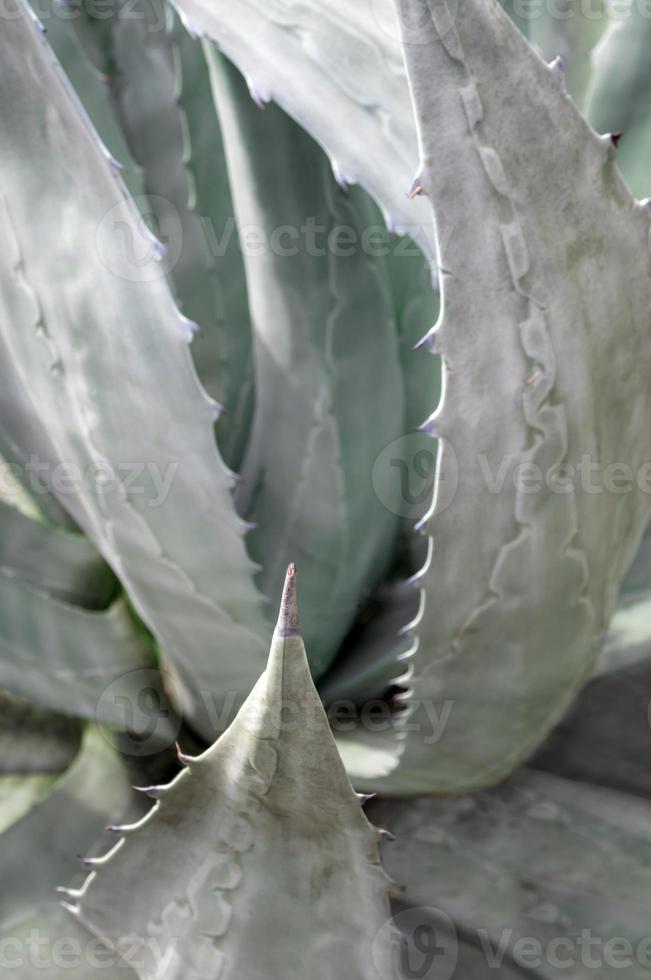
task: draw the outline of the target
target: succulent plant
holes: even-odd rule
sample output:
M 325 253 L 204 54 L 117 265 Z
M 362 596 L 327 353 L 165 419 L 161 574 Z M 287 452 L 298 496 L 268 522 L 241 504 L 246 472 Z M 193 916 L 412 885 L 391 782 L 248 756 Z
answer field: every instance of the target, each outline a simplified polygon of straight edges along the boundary
M 648 803 L 651 492 L 651 207 L 642 197 L 651 183 L 650 28 L 642 5 L 562 2 L 544 7 L 493 0 L 300 0 L 109 0 L 105 3 L 5 0 L 0 35 L 0 819 L 0 965 L 16 978 L 265 980 L 530 977 L 648 976 L 651 812 Z

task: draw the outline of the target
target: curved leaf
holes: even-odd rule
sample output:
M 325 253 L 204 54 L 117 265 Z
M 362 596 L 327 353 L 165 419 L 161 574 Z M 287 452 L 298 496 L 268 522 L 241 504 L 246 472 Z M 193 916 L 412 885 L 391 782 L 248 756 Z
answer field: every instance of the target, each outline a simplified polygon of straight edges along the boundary
M 632 666 L 651 657 L 651 527 L 649 525 L 633 564 L 622 582 L 617 608 L 609 624 L 608 629 L 596 668 L 595 675 L 605 674 Z
M 104 733 L 94 726 L 88 726 L 79 754 L 70 768 L 60 777 L 53 790 L 41 804 L 34 806 L 24 818 L 15 822 L 2 836 L 1 856 L 3 889 L 0 895 L 0 923 L 16 921 L 41 903 L 56 900 L 56 889 L 62 879 L 70 875 L 79 859 L 80 848 L 89 848 L 101 837 L 107 822 L 125 815 L 132 800 L 132 793 L 127 772 Z M 33 853 L 41 841 L 41 860 L 32 860 Z
M 192 190 L 190 206 L 203 225 L 218 277 L 219 355 L 223 364 L 223 400 L 228 412 L 220 420 L 217 431 L 219 445 L 229 466 L 239 471 L 250 432 L 255 401 L 251 328 L 245 270 L 236 223 L 222 136 L 213 98 L 208 65 L 200 42 L 192 38 L 175 17 L 172 39 L 175 49 L 179 105 L 184 113 L 186 142 L 185 155 Z M 202 381 L 207 371 L 203 364 L 208 343 L 198 336 L 191 349 Z
M 27 492 L 25 488 L 17 478 L 16 467 L 15 463 L 10 463 L 7 459 L 0 455 L 0 503 L 6 508 L 14 509 L 26 517 L 36 521 L 41 520 L 43 515 L 33 499 Z M 2 437 L 0 433 L 0 446 L 2 442 Z
M 78 530 L 74 522 L 42 480 L 33 465 L 40 459 L 36 451 L 40 443 L 43 433 L 35 431 L 30 420 L 31 413 L 27 393 L 16 379 L 3 378 L 3 384 L 0 388 L 0 500 L 18 509 L 27 516 L 38 520 L 45 519 L 57 526 L 74 531 Z M 18 447 L 16 439 L 25 447 L 29 447 L 29 455 L 23 453 Z
M 432 398 L 436 399 L 440 393 L 440 380 L 441 366 L 439 357 L 428 357 L 426 351 L 418 349 L 423 337 L 429 333 L 439 316 L 439 294 L 432 282 L 432 270 L 429 264 L 414 242 L 407 238 L 396 243 L 387 257 L 387 271 L 391 282 L 400 340 L 400 349 L 405 381 L 407 405 L 406 409 L 405 434 L 420 426 L 431 413 Z
M 433 538 L 433 558 L 419 580 L 426 600 L 392 757 L 379 752 L 380 768 L 355 773 L 359 784 L 392 792 L 459 792 L 498 781 L 527 756 L 557 722 L 590 675 L 625 572 L 648 521 L 651 498 L 642 481 L 650 451 L 648 370 L 651 342 L 651 264 L 649 211 L 632 200 L 616 167 L 612 142 L 591 132 L 566 95 L 556 70 L 541 62 L 495 1 L 461 0 L 453 23 L 444 0 L 405 0 L 399 5 L 406 22 L 424 24 L 420 42 L 404 44 L 422 141 L 422 170 L 417 182 L 433 203 L 442 269 L 442 323 L 429 340 L 444 358 L 443 402 L 430 419 L 429 431 L 442 439 L 434 503 L 423 529 Z M 446 721 L 432 738 L 431 712 Z
M 15 774 L 40 773 L 60 773 L 73 761 L 79 749 L 81 738 L 81 723 L 63 715 L 57 715 L 39 708 L 20 698 L 0 689 L 0 773 Z
M 257 525 L 249 539 L 251 554 L 262 566 L 258 583 L 274 604 L 280 600 L 287 563 L 295 557 L 302 569 L 305 636 L 314 678 L 323 675 L 355 617 L 359 603 L 380 581 L 391 561 L 398 527 L 397 492 L 381 495 L 372 480 L 376 457 L 403 432 L 405 396 L 392 294 L 386 286 L 381 220 L 363 194 L 339 189 L 321 149 L 275 105 L 260 110 L 252 101 L 241 75 L 206 44 L 224 134 L 238 220 L 241 230 L 258 230 L 259 242 L 249 241 L 245 256 L 253 325 L 256 378 L 256 415 L 235 498 L 241 513 Z M 367 234 L 375 230 L 375 245 Z
M 133 158 L 111 101 L 109 79 L 88 54 L 87 47 L 83 42 L 88 40 L 86 5 L 66 0 L 37 0 L 33 5 L 46 32 L 48 41 L 112 159 L 120 169 L 121 175 L 130 193 L 139 201 L 143 191 L 142 177 L 138 165 Z M 105 24 L 107 11 L 104 7 L 103 12 Z
M 26 816 L 14 823 L 0 838 L 0 941 L 3 951 L 3 962 L 15 980 L 35 980 L 47 973 L 48 980 L 85 980 L 96 975 L 107 980 L 132 980 L 135 976 L 124 962 L 115 962 L 113 971 L 91 935 L 67 915 L 59 904 L 56 889 L 62 878 L 69 877 L 78 859 L 80 848 L 90 850 L 102 833 L 107 822 L 123 817 L 130 811 L 132 795 L 126 770 L 100 730 L 88 727 L 77 759 L 44 800 L 37 802 Z M 0 821 L 3 807 L 0 803 Z
M 651 63 L 649 56 L 651 41 L 651 20 L 643 6 L 632 0 L 624 7 L 619 6 L 617 19 L 613 19 L 593 55 L 593 76 L 586 98 L 586 115 L 599 132 L 623 134 L 618 149 L 618 162 L 633 192 L 643 197 L 651 196 Z
M 252 403 L 250 334 L 245 275 L 234 218 L 222 141 L 201 44 L 190 37 L 162 0 L 140 0 L 136 3 L 117 1 L 107 11 L 87 11 L 87 29 L 96 33 L 115 106 L 131 152 L 142 169 L 143 189 L 147 196 L 138 203 L 168 245 L 165 261 L 182 311 L 197 331 L 191 352 L 201 380 L 208 392 L 228 409 L 218 425 L 218 439 L 230 466 L 239 466 L 251 413 Z
M 370 805 L 370 816 L 389 828 L 397 839 L 382 848 L 387 870 L 403 885 L 401 904 L 412 908 L 411 929 L 430 926 L 429 916 L 444 913 L 453 923 L 458 937 L 474 945 L 485 961 L 482 977 L 503 976 L 502 969 L 516 968 L 517 974 L 555 980 L 569 975 L 574 980 L 588 980 L 596 976 L 621 976 L 631 980 L 644 980 L 649 970 L 648 924 L 651 911 L 651 808 L 647 801 L 525 770 L 497 789 L 454 800 L 415 799 L 408 802 L 379 801 Z M 441 943 L 445 955 L 456 936 Z M 441 976 L 447 960 L 440 954 Z
M 651 772 L 647 761 L 651 752 L 651 660 L 649 656 L 651 649 L 647 646 L 647 660 L 595 678 L 583 690 L 567 714 L 531 759 L 532 767 L 581 782 L 603 786 L 651 800 Z
M 370 603 L 368 611 L 347 637 L 337 658 L 331 669 L 319 683 L 319 693 L 326 703 L 332 704 L 338 701 L 361 706 L 383 696 L 391 686 L 401 681 L 399 663 L 413 653 L 414 642 L 406 625 L 416 620 L 420 602 L 418 594 L 408 582 L 392 582 L 381 587 Z
M 583 107 L 586 92 L 591 82 L 593 51 L 608 24 L 608 12 L 604 0 L 593 0 L 587 5 L 584 0 L 562 0 L 553 4 L 532 5 L 526 20 L 525 34 L 548 62 L 558 58 L 562 59 L 566 75 L 568 91 L 578 106 Z
M 96 720 L 115 727 L 149 732 L 153 714 L 139 696 L 143 685 L 155 690 L 161 714 L 159 737 L 165 742 L 173 741 L 174 733 L 168 721 L 170 714 L 152 653 L 140 637 L 122 601 L 118 600 L 105 611 L 92 611 L 61 602 L 0 571 L 0 686 L 40 706 L 66 714 Z M 124 714 L 127 702 L 131 710 Z
M 191 32 L 212 38 L 245 75 L 256 98 L 266 101 L 273 99 L 315 139 L 331 157 L 335 171 L 347 181 L 360 183 L 381 205 L 391 227 L 409 233 L 431 258 L 435 252 L 426 208 L 419 202 L 410 207 L 405 196 L 417 165 L 416 135 L 399 41 L 399 30 L 390 0 L 350 4 L 309 0 L 235 0 L 177 0 L 175 5 Z
M 249 432 L 253 407 L 251 344 L 245 275 L 234 218 L 223 147 L 201 44 L 187 33 L 166 3 L 155 0 L 140 0 L 136 3 L 116 1 L 101 10 L 90 7 L 75 8 L 72 26 L 89 61 L 103 74 L 106 106 L 85 96 L 86 87 L 80 87 L 84 103 L 103 140 L 131 175 L 133 155 L 138 161 L 138 185 L 127 182 L 146 220 L 172 241 L 168 266 L 183 313 L 197 326 L 191 354 L 203 385 L 227 410 L 217 429 L 218 443 L 228 465 L 238 470 Z M 72 45 L 70 25 L 66 25 L 64 37 L 52 40 L 56 52 L 78 91 L 77 75 L 88 71 L 88 65 L 78 66 L 79 50 Z M 114 127 L 120 131 L 121 148 L 112 137 Z M 104 111 L 108 106 L 114 117 L 107 121 Z
M 115 578 L 89 541 L 81 535 L 48 525 L 27 516 L 0 500 L 0 570 L 57 599 L 90 609 L 105 608 L 115 594 Z
M 215 408 L 198 383 L 187 345 L 186 329 L 169 292 L 148 235 L 23 2 L 17 2 L 0 37 L 1 88 L 0 137 L 2 145 L 3 193 L 0 220 L 5 247 L 0 265 L 1 390 L 15 395 L 13 436 L 26 453 L 37 453 L 62 503 L 91 538 L 127 588 L 134 605 L 174 663 L 179 688 L 188 695 L 193 720 L 208 733 L 214 731 L 214 720 L 206 717 L 205 697 L 217 688 L 241 700 L 249 690 L 264 659 L 264 620 L 243 541 L 244 527 L 235 514 L 230 493 L 231 475 L 216 454 L 213 430 Z M 63 466 L 68 483 L 54 486 Z M 44 242 L 56 242 L 56 248 L 43 248 Z
M 57 774 L 47 773 L 13 774 L 4 774 L 0 776 L 0 834 L 17 821 L 21 819 L 35 806 L 46 798 L 57 779 Z

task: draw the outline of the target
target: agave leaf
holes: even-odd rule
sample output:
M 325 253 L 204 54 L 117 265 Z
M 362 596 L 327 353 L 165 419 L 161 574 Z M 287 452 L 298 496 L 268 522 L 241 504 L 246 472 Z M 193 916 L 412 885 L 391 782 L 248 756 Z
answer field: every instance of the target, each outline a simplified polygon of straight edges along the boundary
M 405 421 L 403 434 L 383 449 L 373 465 L 372 480 L 380 476 L 388 491 L 380 494 L 382 504 L 394 509 L 404 525 L 403 541 L 394 578 L 419 569 L 423 565 L 421 540 L 412 533 L 413 521 L 423 517 L 429 505 L 436 460 L 436 440 L 417 430 L 430 414 L 432 401 L 440 398 L 441 358 L 420 349 L 420 341 L 429 333 L 438 313 L 439 295 L 432 282 L 432 272 L 426 260 L 412 240 L 395 238 L 387 244 L 386 267 L 391 284 L 399 334 L 400 357 L 405 385 Z M 409 633 L 409 624 L 415 624 L 421 602 L 411 582 L 392 581 L 385 584 L 371 597 L 326 676 L 320 680 L 319 691 L 327 702 L 342 700 L 359 705 L 383 697 L 402 672 L 396 664 L 406 658 L 414 646 L 414 638 Z
M 14 509 L 24 516 L 38 522 L 43 519 L 43 515 L 33 498 L 27 491 L 17 477 L 19 470 L 15 463 L 9 462 L 6 457 L 0 456 L 0 503 L 5 507 Z M 2 442 L 2 437 L 0 433 L 0 446 Z
M 14 823 L 22 818 L 35 806 L 46 798 L 57 779 L 57 775 L 49 772 L 23 774 L 4 774 L 0 776 L 0 835 Z
M 142 177 L 138 166 L 133 158 L 111 101 L 108 77 L 102 74 L 90 58 L 82 41 L 86 36 L 80 27 L 87 15 L 82 7 L 64 0 L 39 0 L 33 4 L 47 34 L 47 39 L 90 118 L 110 156 L 120 168 L 122 177 L 130 192 L 138 201 L 143 193 Z M 106 20 L 106 7 L 102 13 Z
M 377 801 L 370 805 L 370 814 L 397 837 L 382 848 L 387 870 L 405 886 L 400 902 L 414 909 L 410 929 L 429 925 L 428 916 L 439 910 L 451 919 L 459 937 L 473 944 L 484 956 L 484 977 L 503 974 L 501 967 L 519 967 L 523 974 L 554 980 L 566 976 L 583 980 L 599 975 L 641 980 L 649 974 L 648 924 L 651 913 L 651 809 L 648 803 L 627 795 L 575 783 L 525 769 L 497 789 L 454 800 Z
M 38 805 L 33 806 L 27 815 L 13 824 L 2 836 L 1 856 L 3 889 L 0 895 L 0 921 L 4 924 L 18 920 L 42 902 L 56 900 L 56 889 L 62 879 L 70 876 L 80 852 L 87 853 L 101 836 L 107 823 L 125 816 L 133 797 L 127 772 L 105 733 L 95 726 L 88 726 L 79 754 L 71 766 L 57 781 L 52 792 Z M 40 846 L 40 860 L 34 860 L 34 850 Z
M 586 113 L 593 126 L 600 132 L 623 133 L 618 149 L 618 162 L 633 193 L 647 198 L 651 193 L 651 62 L 649 56 L 651 41 L 651 21 L 643 5 L 631 0 L 625 6 L 619 5 L 617 18 L 611 21 L 605 34 L 593 54 L 593 73 L 586 99 Z
M 245 383 L 245 374 L 251 373 L 250 333 L 244 269 L 235 225 L 221 137 L 213 102 L 207 68 L 200 43 L 191 39 L 167 5 L 159 0 L 112 3 L 109 14 L 88 12 L 88 28 L 96 31 L 114 103 L 132 154 L 142 168 L 144 197 L 140 207 L 168 246 L 166 264 L 182 311 L 197 334 L 191 351 L 201 379 L 208 392 L 229 410 L 219 422 L 218 437 L 229 466 L 239 466 L 251 413 L 252 386 Z
M 610 623 L 593 678 L 583 691 L 559 726 L 554 730 L 532 760 L 532 765 L 568 778 L 583 780 L 651 798 L 651 775 L 648 764 L 651 748 L 651 528 L 647 528 L 640 550 L 622 585 L 618 607 Z
M 0 932 L 0 941 L 3 945 L 5 963 L 11 971 L 11 980 L 43 980 L 44 975 L 50 980 L 137 980 L 137 975 L 128 963 L 116 954 L 107 951 L 101 942 L 70 917 L 57 900 L 35 906 L 31 914 L 27 914 L 6 933 Z
M 53 482 L 59 466 L 73 467 L 72 479 L 56 493 L 119 576 L 141 616 L 174 662 L 179 686 L 195 698 L 189 709 L 207 733 L 214 730 L 211 720 L 202 715 L 204 694 L 217 686 L 241 700 L 249 690 L 264 659 L 264 619 L 243 542 L 244 526 L 236 517 L 230 493 L 231 475 L 216 453 L 213 434 L 214 406 L 199 384 L 191 360 L 185 330 L 147 233 L 23 2 L 17 2 L 0 39 L 2 102 L 0 117 L 3 175 L 0 221 L 5 246 L 0 271 L 2 395 L 9 391 L 19 402 L 11 405 L 14 437 L 25 454 L 36 451 Z M 56 242 L 57 248 L 43 248 L 43 241 Z M 47 184 L 43 184 L 43 163 L 47 162 Z M 238 657 L 221 655 L 237 647 Z
M 332 668 L 319 683 L 319 692 L 324 701 L 332 705 L 339 700 L 361 706 L 382 697 L 393 684 L 398 682 L 400 673 L 398 663 L 408 658 L 413 651 L 414 641 L 406 626 L 416 620 L 420 603 L 418 594 L 409 583 L 400 581 L 384 584 L 370 602 L 368 611 L 346 639 Z
M 474 937 L 468 937 L 461 931 L 457 931 L 449 918 L 436 907 L 410 906 L 408 897 L 404 899 L 396 898 L 391 902 L 395 926 L 400 930 L 399 949 L 400 978 L 419 976 L 424 980 L 435 980 L 446 977 L 468 980 L 487 980 L 494 973 L 487 964 L 486 954 Z M 499 964 L 499 980 L 540 980 L 538 972 L 524 970 L 509 959 L 508 953 L 504 953 Z
M 591 80 L 593 51 L 608 25 L 608 14 L 604 0 L 591 0 L 590 4 L 582 0 L 561 0 L 557 3 L 533 5 L 526 20 L 525 35 L 548 62 L 561 57 L 566 75 L 567 89 L 577 105 L 581 107 Z
M 153 712 L 140 696 L 143 686 L 153 689 L 161 713 L 158 737 L 168 743 L 174 736 L 169 720 L 170 713 L 151 651 L 139 634 L 122 600 L 118 600 L 105 611 L 92 611 L 54 599 L 0 570 L 0 686 L 45 708 L 66 714 L 98 720 L 111 726 L 149 732 Z
M 39 459 L 37 449 L 43 438 L 43 431 L 36 431 L 31 423 L 28 395 L 16 379 L 11 380 L 3 378 L 3 384 L 0 388 L 0 500 L 18 509 L 27 516 L 37 519 L 46 519 L 57 526 L 71 530 L 77 530 L 75 523 L 34 470 L 32 464 Z M 19 438 L 22 445 L 29 448 L 29 454 L 24 455 L 18 448 L 14 437 L 9 434 L 9 429 L 14 433 L 20 433 Z M 49 452 L 52 446 L 46 443 Z M 32 436 L 35 441 L 30 443 Z
M 186 142 L 185 155 L 192 191 L 190 205 L 202 224 L 218 275 L 218 292 L 217 314 L 220 324 L 219 355 L 223 364 L 223 400 L 228 412 L 220 421 L 217 432 L 219 445 L 228 465 L 239 471 L 251 428 L 254 405 L 252 343 L 246 279 L 235 217 L 222 136 L 214 104 L 208 65 L 200 42 L 192 38 L 175 17 L 172 38 L 174 45 L 179 105 L 184 113 Z M 193 355 L 200 377 L 204 379 L 203 352 L 208 345 L 199 335 L 193 346 Z
M 636 558 L 624 579 L 621 586 L 618 606 L 609 624 L 608 629 L 595 671 L 596 676 L 629 667 L 651 656 L 651 525 L 646 531 Z
M 105 83 L 108 93 L 111 84 L 112 58 L 110 47 L 110 37 L 112 29 L 112 19 L 115 9 L 115 0 L 105 3 L 101 10 L 92 4 L 87 3 L 83 0 L 52 0 L 54 15 L 68 21 L 69 29 L 73 31 L 88 62 L 95 70 L 98 76 Z M 112 101 L 109 97 L 109 105 L 114 109 Z
M 181 311 L 202 333 L 196 341 L 211 348 L 211 355 L 202 357 L 203 366 L 208 368 L 202 380 L 211 395 L 223 403 L 222 367 L 217 351 L 217 270 L 199 218 L 189 207 L 192 191 L 185 158 L 185 119 L 178 101 L 177 69 L 175 63 L 170 12 L 160 0 L 139 0 L 136 4 L 117 1 L 112 6 L 109 19 L 102 17 L 101 30 L 107 46 L 106 60 L 111 70 L 111 93 L 132 153 L 142 170 L 148 208 L 158 237 L 166 243 L 167 251 L 162 263 L 173 278 Z M 209 115 L 204 122 L 210 125 Z
M 246 77 L 257 100 L 274 100 L 322 145 L 331 158 L 336 172 L 350 183 L 358 182 L 380 203 L 390 226 L 411 233 L 423 250 L 433 257 L 433 242 L 426 208 L 420 202 L 408 208 L 405 193 L 417 164 L 417 143 L 394 10 L 389 0 L 375 0 L 371 3 L 342 4 L 335 0 L 320 3 L 315 0 L 236 0 L 235 4 L 221 0 L 179 0 L 175 5 L 191 32 L 212 38 Z
M 400 341 L 400 352 L 406 384 L 406 405 L 405 434 L 420 426 L 431 413 L 432 397 L 437 398 L 440 393 L 440 380 L 441 366 L 439 357 L 427 357 L 424 352 L 417 348 L 424 336 L 430 332 L 439 315 L 439 294 L 432 281 L 432 268 L 413 240 L 404 238 L 395 244 L 387 257 L 387 268 L 393 291 Z
M 389 964 L 389 929 L 380 932 L 388 920 L 387 883 L 379 863 L 376 832 L 369 825 L 339 759 L 323 708 L 311 680 L 297 615 L 294 568 L 290 568 L 267 669 L 229 730 L 206 752 L 195 758 L 181 757 L 188 767 L 171 784 L 152 790 L 158 801 L 152 811 L 136 825 L 122 828 L 124 836 L 106 856 L 99 859 L 71 908 L 94 933 L 119 950 L 133 935 L 147 938 L 147 960 L 139 976 L 169 980 L 195 975 L 258 980 L 272 976 L 298 980 L 350 976 L 364 980 L 387 976 L 373 963 Z
M 153 0 L 112 4 L 101 11 L 72 6 L 70 23 L 62 23 L 58 0 L 51 0 L 46 12 L 56 19 L 56 33 L 47 36 L 111 155 L 120 163 L 125 180 L 147 222 L 173 244 L 167 262 L 179 302 L 189 322 L 187 329 L 197 329 L 191 353 L 202 384 L 227 410 L 217 429 L 218 442 L 228 466 L 238 470 L 250 426 L 253 402 L 250 330 L 244 270 L 234 218 L 222 142 L 201 45 L 190 37 L 166 3 Z
M 651 592 L 647 591 L 644 595 L 628 596 L 620 602 L 610 623 L 595 671 L 595 676 L 623 669 L 645 660 L 651 655 Z
M 249 539 L 251 554 L 262 566 L 258 582 L 273 603 L 279 602 L 288 560 L 296 555 L 302 564 L 304 625 L 311 666 L 315 679 L 323 674 L 355 617 L 360 600 L 378 584 L 392 558 L 398 525 L 398 493 L 383 499 L 370 479 L 377 456 L 403 432 L 405 396 L 392 294 L 385 284 L 383 246 L 373 245 L 365 235 L 380 218 L 364 194 L 338 188 L 326 157 L 308 135 L 274 105 L 260 112 L 238 72 L 206 43 L 230 169 L 238 224 L 243 229 L 258 229 L 265 240 L 244 250 L 253 326 L 256 381 L 256 414 L 235 498 L 241 513 L 257 525 Z
M 453 23 L 443 0 L 404 0 L 401 16 L 425 24 L 421 42 L 405 46 L 422 142 L 422 169 L 416 181 L 434 205 L 443 274 L 441 326 L 429 338 L 444 360 L 444 400 L 430 420 L 429 431 L 443 438 L 433 508 L 423 528 L 433 539 L 433 558 L 419 581 L 426 598 L 409 683 L 391 762 L 380 752 L 384 771 L 367 770 L 360 783 L 393 792 L 459 792 L 498 781 L 526 757 L 555 725 L 591 673 L 625 573 L 648 521 L 651 497 L 641 481 L 649 455 L 648 392 L 651 263 L 648 211 L 632 199 L 615 165 L 613 144 L 589 129 L 566 94 L 556 71 L 539 59 L 495 1 L 461 0 Z M 429 713 L 449 715 L 434 739 Z M 621 466 L 629 477 L 625 494 L 621 489 Z
M 0 774 L 34 774 L 58 773 L 68 767 L 78 753 L 81 737 L 81 725 L 77 720 L 43 710 L 5 691 L 0 691 Z
M 651 691 L 651 661 L 648 656 L 645 661 L 597 677 L 586 686 L 560 724 L 552 732 L 531 760 L 532 767 L 570 779 L 603 786 L 651 800 L 651 773 L 648 763 L 651 747 L 650 699 Z
M 87 980 L 96 973 L 108 980 L 130 980 L 135 976 L 124 963 L 115 963 L 115 971 L 98 955 L 97 942 L 61 908 L 56 888 L 60 881 L 71 874 L 81 849 L 88 853 L 102 836 L 105 825 L 132 812 L 132 794 L 126 770 L 103 733 L 99 729 L 88 727 L 78 756 L 63 776 L 58 779 L 45 799 L 34 798 L 28 812 L 0 836 L 0 938 L 5 966 L 10 969 L 13 980 L 35 980 L 47 971 L 48 980 Z M 0 822 L 7 813 L 5 800 L 0 803 Z
M 64 529 L 50 526 L 26 516 L 15 508 L 0 501 L 0 570 L 15 576 L 36 589 L 57 599 L 90 609 L 105 608 L 116 593 L 115 578 L 87 538 Z
M 501 5 L 521 31 L 527 38 L 529 31 L 529 24 L 530 20 L 528 15 L 531 11 L 519 0 L 500 0 Z

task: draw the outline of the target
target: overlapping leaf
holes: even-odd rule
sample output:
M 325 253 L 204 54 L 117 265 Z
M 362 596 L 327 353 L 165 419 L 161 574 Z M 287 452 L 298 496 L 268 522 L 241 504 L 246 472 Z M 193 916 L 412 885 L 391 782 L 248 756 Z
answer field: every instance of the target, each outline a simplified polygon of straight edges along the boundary
M 578 106 L 582 107 L 586 92 L 591 82 L 593 50 L 608 26 L 608 6 L 603 0 L 587 3 L 583 0 L 560 0 L 560 3 L 529 4 L 516 4 L 525 15 L 524 34 L 548 61 L 561 58 L 566 76 L 568 91 Z M 619 15 L 616 10 L 612 16 Z
M 110 957 L 95 938 L 69 916 L 60 905 L 57 886 L 73 874 L 80 850 L 92 852 L 107 823 L 134 812 L 131 803 L 132 795 L 126 770 L 106 738 L 97 729 L 88 728 L 78 756 L 68 770 L 54 784 L 45 798 L 33 795 L 21 818 L 15 821 L 0 837 L 0 941 L 2 945 L 4 966 L 14 980 L 36 980 L 47 974 L 48 980 L 84 980 L 96 976 L 111 980 L 136 980 L 126 963 Z M 0 802 L 0 823 L 7 817 L 9 804 L 16 810 L 16 793 Z
M 32 774 L 60 773 L 70 765 L 79 751 L 82 727 L 80 722 L 67 716 L 46 711 L 4 690 L 0 690 L 0 774 Z
M 167 5 L 159 0 L 140 0 L 137 4 L 116 2 L 106 11 L 79 12 L 100 53 L 102 66 L 108 77 L 114 110 L 123 130 L 129 153 L 142 169 L 142 189 L 147 195 L 138 199 L 142 212 L 168 246 L 164 260 L 189 329 L 197 331 L 191 352 L 201 380 L 210 394 L 226 407 L 228 413 L 219 421 L 218 438 L 228 464 L 238 468 L 246 440 L 252 407 L 250 334 L 245 277 L 234 219 L 222 142 L 201 44 L 189 36 Z
M 162 687 L 162 680 L 151 651 L 136 628 L 122 599 L 118 599 L 105 610 L 89 610 L 55 599 L 0 570 L 0 686 L 43 707 L 65 714 L 95 720 L 122 729 L 129 728 L 139 731 L 149 731 L 154 710 L 141 691 L 152 689 L 156 697 L 156 713 L 162 711 L 159 736 L 165 742 L 174 736 L 169 720 L 171 716 Z
M 0 500 L 0 570 L 59 600 L 90 609 L 106 608 L 116 591 L 115 578 L 90 542 L 81 535 L 37 521 Z
M 644 980 L 648 977 L 651 858 L 651 808 L 649 803 L 624 794 L 588 786 L 525 769 L 497 789 L 454 800 L 415 799 L 408 802 L 378 801 L 370 806 L 371 817 L 389 827 L 397 840 L 384 846 L 384 860 L 391 875 L 405 884 L 397 923 L 408 925 L 408 938 L 413 942 L 411 969 L 423 966 L 436 938 L 437 959 L 429 959 L 432 978 L 455 966 L 456 943 L 465 942 L 474 946 L 484 963 L 480 977 L 514 975 L 549 980 L 570 976 L 575 980 L 588 980 L 596 976 L 621 976 L 629 980 Z
M 326 157 L 308 135 L 274 105 L 261 111 L 252 101 L 241 75 L 207 45 L 233 185 L 233 195 L 240 228 L 259 237 L 246 243 L 245 254 L 254 336 L 256 383 L 256 415 L 235 498 L 243 514 L 257 525 L 249 539 L 252 556 L 262 565 L 258 583 L 274 604 L 280 600 L 286 565 L 293 557 L 301 564 L 305 634 L 312 669 L 317 679 L 330 663 L 355 616 L 360 601 L 377 585 L 391 562 L 398 527 L 399 499 L 395 487 L 382 491 L 391 474 L 373 471 L 376 458 L 404 432 L 405 396 L 393 296 L 386 278 L 381 219 L 362 192 L 339 189 Z
M 365 783 L 404 793 L 423 788 L 452 793 L 498 780 L 528 754 L 555 723 L 590 674 L 624 574 L 648 521 L 650 497 L 642 482 L 649 453 L 649 326 L 651 322 L 649 212 L 632 199 L 616 167 L 612 142 L 590 131 L 566 94 L 557 70 L 539 59 L 495 3 L 460 0 L 455 18 L 442 0 L 407 0 L 399 5 L 405 22 L 423 24 L 418 44 L 407 34 L 405 47 L 422 143 L 422 167 L 415 183 L 433 203 L 442 269 L 442 324 L 429 339 L 444 358 L 444 398 L 429 427 L 444 440 L 432 513 L 424 528 L 433 539 L 433 559 L 420 581 L 426 600 L 393 759 L 378 750 L 376 772 L 359 773 Z M 448 707 L 448 716 L 440 736 L 432 740 L 429 712 L 440 714 Z
M 633 192 L 643 198 L 651 197 L 651 61 L 649 57 L 651 42 L 651 20 L 644 5 L 631 0 L 618 9 L 601 41 L 593 54 L 593 74 L 586 98 L 586 116 L 599 132 L 610 132 L 622 134 L 618 157 L 619 164 Z
M 360 183 L 381 205 L 390 225 L 411 233 L 421 247 L 433 258 L 433 242 L 426 208 L 420 203 L 408 208 L 405 195 L 417 164 L 417 144 L 395 14 L 390 0 L 366 0 L 362 3 L 342 4 L 334 0 L 322 4 L 312 0 L 276 0 L 270 3 L 259 0 L 240 0 L 236 3 L 209 0 L 180 0 L 175 5 L 191 32 L 211 37 L 245 75 L 257 99 L 274 100 L 318 141 L 331 157 L 335 171 L 348 181 Z
M 194 698 L 193 714 L 207 732 L 214 731 L 214 721 L 205 716 L 205 700 L 216 686 L 242 700 L 264 661 L 263 618 L 243 542 L 243 526 L 234 513 L 230 492 L 231 475 L 216 454 L 213 431 L 215 409 L 197 381 L 187 344 L 187 332 L 165 282 L 153 239 L 147 232 L 24 4 L 17 0 L 0 38 L 1 130 L 3 184 L 0 220 L 5 246 L 0 271 L 0 302 L 3 422 L 23 454 L 36 453 L 52 481 L 65 465 L 66 487 L 57 494 L 124 583 L 138 611 L 174 662 L 178 686 Z

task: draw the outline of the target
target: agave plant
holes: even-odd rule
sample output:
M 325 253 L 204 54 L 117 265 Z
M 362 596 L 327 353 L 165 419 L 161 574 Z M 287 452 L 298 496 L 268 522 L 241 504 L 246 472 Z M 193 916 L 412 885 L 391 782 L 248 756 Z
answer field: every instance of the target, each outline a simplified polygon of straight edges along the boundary
M 471 978 L 647 976 L 651 970 L 649 720 L 651 449 L 651 209 L 643 197 L 651 182 L 650 20 L 634 0 L 619 10 L 567 0 L 548 8 L 483 0 L 326 1 L 110 0 L 102 5 L 6 0 L 0 35 L 0 645 L 0 964 L 13 978 L 120 977 L 147 980 Z

